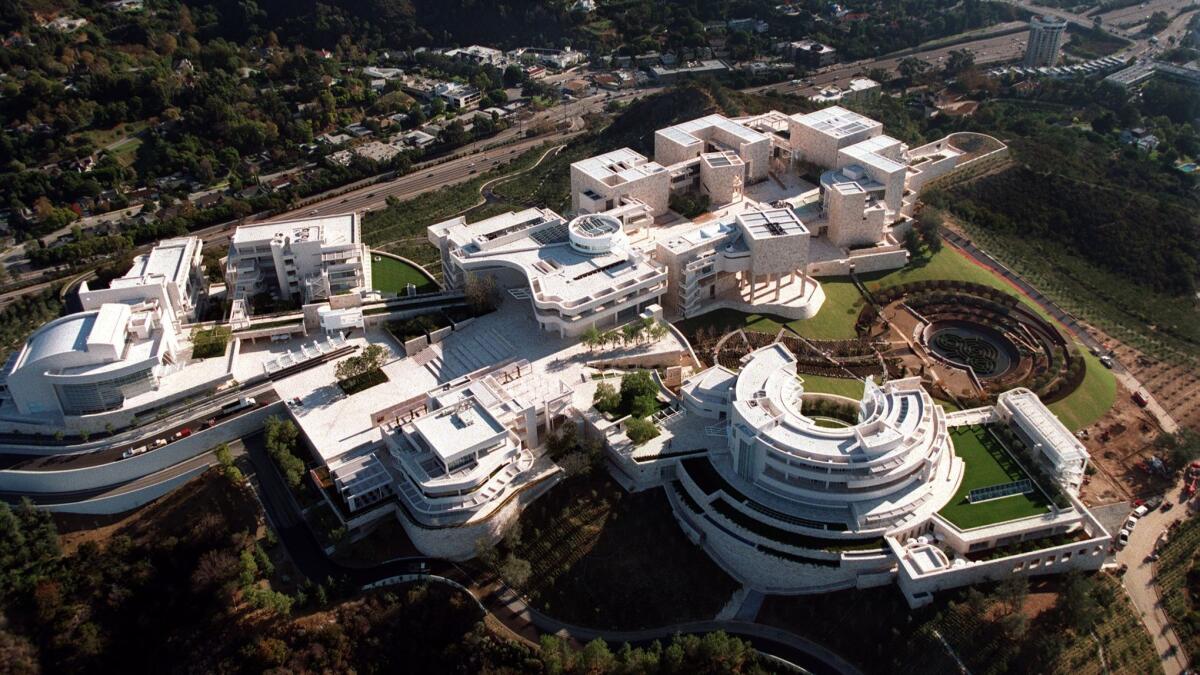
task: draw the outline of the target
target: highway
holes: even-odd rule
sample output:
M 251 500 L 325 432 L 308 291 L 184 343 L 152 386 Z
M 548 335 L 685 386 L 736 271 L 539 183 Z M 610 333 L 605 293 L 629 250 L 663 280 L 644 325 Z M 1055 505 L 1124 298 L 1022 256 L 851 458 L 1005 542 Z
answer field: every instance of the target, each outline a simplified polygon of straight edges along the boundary
M 751 91 L 763 91 L 772 90 L 780 93 L 807 96 L 816 94 L 819 89 L 832 85 L 845 86 L 852 78 L 864 76 L 871 69 L 879 68 L 892 73 L 898 73 L 900 62 L 907 58 L 913 57 L 926 62 L 936 68 L 943 66 L 952 51 L 967 49 L 975 55 L 975 62 L 980 65 L 1010 61 L 1021 57 L 1024 53 L 1028 37 L 1024 29 L 1025 23 L 1011 22 L 993 27 L 982 33 L 978 39 L 951 45 L 939 44 L 913 51 L 906 51 L 878 58 L 834 65 L 819 70 L 803 78 L 804 83 L 785 82 L 756 88 Z

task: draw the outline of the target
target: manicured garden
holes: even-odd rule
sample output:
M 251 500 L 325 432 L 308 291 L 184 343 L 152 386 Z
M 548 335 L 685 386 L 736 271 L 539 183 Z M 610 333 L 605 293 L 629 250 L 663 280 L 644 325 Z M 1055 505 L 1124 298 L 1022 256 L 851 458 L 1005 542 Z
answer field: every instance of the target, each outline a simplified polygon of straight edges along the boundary
M 437 284 L 432 281 L 419 269 L 413 265 L 389 256 L 372 254 L 372 278 L 374 289 L 386 294 L 391 293 L 401 296 L 407 295 L 407 288 L 410 283 L 416 286 L 416 293 L 426 293 L 438 290 Z
M 955 428 L 950 433 L 955 453 L 965 464 L 963 479 L 959 489 L 939 514 L 960 528 L 968 529 L 1046 513 L 1049 509 L 1049 500 L 1039 491 L 1009 496 L 973 504 L 968 501 L 970 490 L 1031 478 L 1017 463 L 1010 453 L 982 425 Z
M 824 340 L 856 338 L 855 324 L 865 302 L 848 277 L 831 277 L 819 279 L 827 298 L 820 311 L 811 319 L 790 321 L 778 316 L 745 313 L 727 309 L 717 310 L 676 324 L 689 340 L 702 333 L 719 335 L 738 328 L 753 332 L 775 333 L 784 325 L 806 338 Z M 873 292 L 911 282 L 930 280 L 952 280 L 979 283 L 1016 296 L 1014 289 L 1003 279 L 975 263 L 955 247 L 945 246 L 937 252 L 920 257 L 901 270 L 859 276 L 867 289 Z M 1070 395 L 1049 406 L 1072 431 L 1090 425 L 1104 415 L 1115 401 L 1117 387 L 1114 375 L 1089 354 L 1085 354 L 1086 375 L 1080 387 Z M 1022 297 L 1023 301 L 1045 318 L 1054 321 L 1044 312 Z M 835 388 L 827 393 L 843 393 Z
M 199 359 L 221 356 L 225 354 L 227 345 L 232 333 L 231 329 L 226 326 L 217 326 L 211 329 L 195 330 L 192 335 L 193 346 L 192 351 L 192 358 Z

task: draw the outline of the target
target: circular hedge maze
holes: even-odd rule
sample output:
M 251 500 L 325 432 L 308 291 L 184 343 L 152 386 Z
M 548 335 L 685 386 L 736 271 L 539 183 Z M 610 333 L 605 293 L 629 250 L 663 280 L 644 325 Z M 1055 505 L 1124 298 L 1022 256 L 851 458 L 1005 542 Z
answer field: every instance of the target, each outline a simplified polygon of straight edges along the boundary
M 1016 297 L 988 286 L 966 282 L 938 280 L 917 282 L 884 289 L 874 294 L 874 305 L 868 304 L 858 317 L 857 330 L 864 340 L 889 341 L 893 348 L 886 360 L 893 377 L 926 373 L 927 366 L 939 370 L 939 381 L 971 384 L 971 393 L 965 396 L 966 386 L 945 385 L 966 402 L 983 404 L 1002 392 L 1015 387 L 1028 387 L 1049 403 L 1058 400 L 1075 390 L 1083 380 L 1086 365 L 1076 346 L 1052 324 Z M 899 331 L 930 358 L 924 359 L 903 347 L 893 331 Z
M 1010 371 L 1019 361 L 1019 355 L 1015 346 L 1002 335 L 995 331 L 978 325 L 955 321 L 932 324 L 928 327 L 927 345 L 932 353 L 951 363 L 969 366 L 979 378 L 998 377 Z

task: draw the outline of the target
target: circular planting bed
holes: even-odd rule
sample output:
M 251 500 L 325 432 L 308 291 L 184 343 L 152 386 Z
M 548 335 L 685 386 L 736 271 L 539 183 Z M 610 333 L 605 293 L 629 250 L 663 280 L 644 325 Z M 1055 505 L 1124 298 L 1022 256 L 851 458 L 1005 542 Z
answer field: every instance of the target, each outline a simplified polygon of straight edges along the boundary
M 1084 379 L 1085 363 L 1075 344 L 1063 336 L 1056 327 L 1016 297 L 993 287 L 968 282 L 939 280 L 918 282 L 886 288 L 874 294 L 875 304 L 864 307 L 856 326 L 862 340 L 898 343 L 897 332 L 918 349 L 897 348 L 885 355 L 890 374 L 895 377 L 919 374 L 925 376 L 932 367 L 944 392 L 971 404 L 981 404 L 1014 387 L 1028 387 L 1048 403 L 1061 399 L 1076 389 Z
M 1005 375 L 1020 363 L 1020 355 L 1016 346 L 1000 332 L 988 326 L 961 320 L 931 322 L 923 332 L 923 342 L 931 354 L 951 364 L 970 367 L 979 378 L 991 378 Z

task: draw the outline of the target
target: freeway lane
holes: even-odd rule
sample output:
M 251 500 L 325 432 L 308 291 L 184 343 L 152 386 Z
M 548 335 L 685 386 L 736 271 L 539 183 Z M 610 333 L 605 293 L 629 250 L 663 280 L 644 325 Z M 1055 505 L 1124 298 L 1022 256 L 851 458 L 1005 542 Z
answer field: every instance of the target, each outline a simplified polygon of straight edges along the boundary
M 780 93 L 807 96 L 816 94 L 819 89 L 833 85 L 844 86 L 853 78 L 865 75 L 868 70 L 877 68 L 896 73 L 900 62 L 911 57 L 925 61 L 935 67 L 943 66 L 951 51 L 964 49 L 973 52 L 977 64 L 982 65 L 1012 60 L 1024 55 L 1028 35 L 1023 32 L 1013 33 L 1014 25 L 1006 24 L 996 29 L 1001 35 L 989 34 L 978 39 L 953 45 L 937 46 L 914 52 L 882 57 L 874 60 L 865 60 L 831 66 L 811 74 L 804 79 L 812 84 L 796 84 L 789 82 L 780 83 L 757 88 L 751 91 L 773 90 Z

